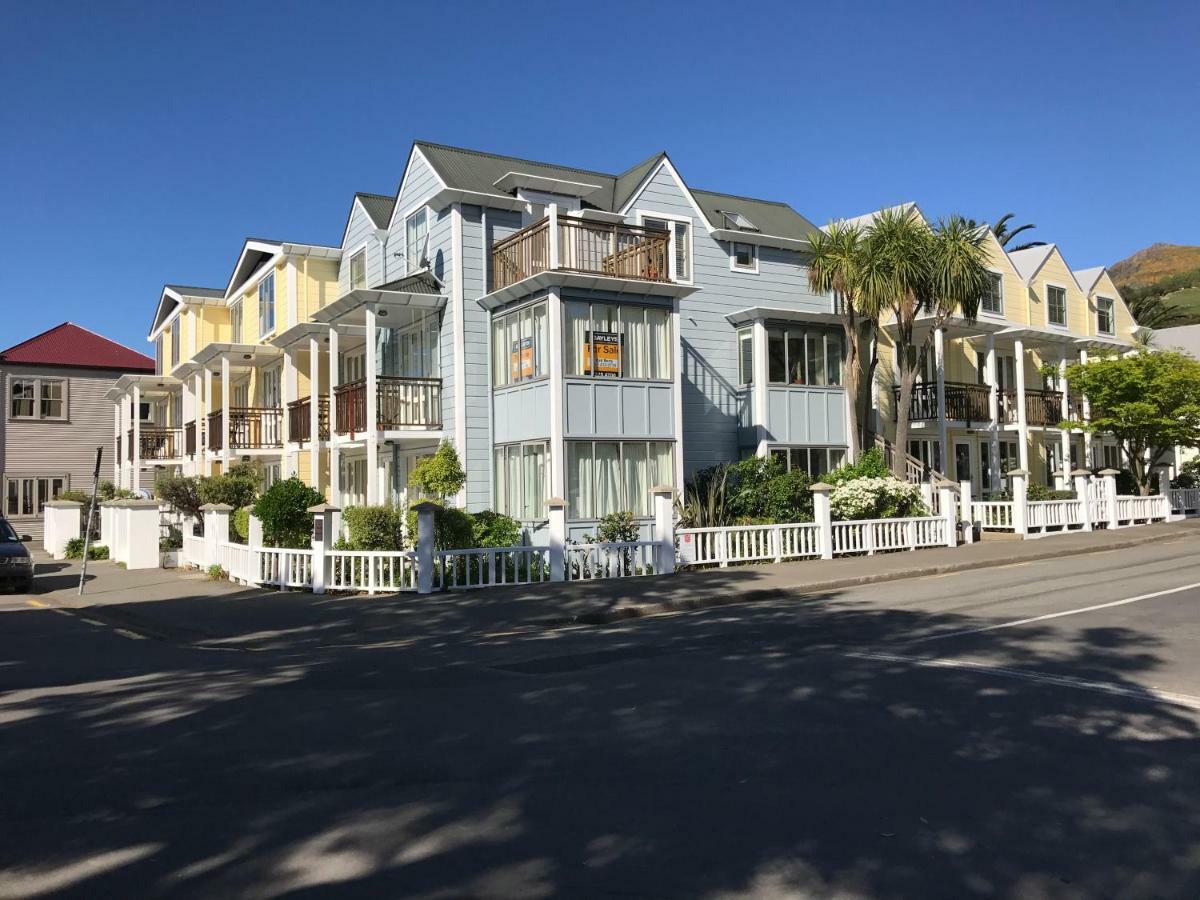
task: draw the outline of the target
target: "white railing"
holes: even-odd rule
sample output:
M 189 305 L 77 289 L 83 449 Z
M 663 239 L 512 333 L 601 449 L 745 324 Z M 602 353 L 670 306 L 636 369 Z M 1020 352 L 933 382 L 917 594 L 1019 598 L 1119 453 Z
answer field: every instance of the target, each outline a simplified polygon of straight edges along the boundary
M 1200 489 L 1170 489 L 1168 493 L 1171 509 L 1177 513 L 1184 514 L 1189 513 L 1200 514 Z
M 680 560 L 685 565 L 703 565 L 716 564 L 723 567 L 731 563 L 751 562 L 768 560 L 777 561 L 821 555 L 819 528 L 815 522 L 793 524 L 715 527 L 683 529 L 677 530 Z
M 863 553 L 870 555 L 880 551 L 912 550 L 922 547 L 947 545 L 947 519 L 939 516 L 896 519 L 838 521 L 832 522 L 832 554 L 837 555 L 853 553 Z
M 435 552 L 433 558 L 434 563 L 433 582 L 435 588 L 474 588 L 501 585 L 518 585 L 544 582 L 550 579 L 549 547 L 512 546 L 497 548 L 478 548 Z
M 1116 518 L 1118 522 L 1147 522 L 1168 518 L 1170 505 L 1168 499 L 1163 496 L 1117 496 L 1116 501 Z
M 631 542 L 582 543 L 568 544 L 565 549 L 565 580 L 586 580 L 604 578 L 625 577 L 654 574 L 656 570 L 656 556 L 662 545 L 654 541 L 635 541 Z
M 983 530 L 1013 530 L 1014 526 L 1013 505 L 1012 501 L 978 501 L 972 503 L 973 516 L 975 521 L 979 522 Z
M 182 562 L 186 565 L 201 567 L 206 563 L 205 542 L 203 537 L 190 534 L 184 532 L 181 553 Z
M 276 585 L 282 588 L 294 587 L 298 588 L 309 587 L 312 582 L 312 550 L 276 548 L 255 548 L 253 552 L 257 563 L 257 577 L 253 579 L 256 583 Z
M 1089 512 L 1090 518 L 1093 528 L 1099 525 L 1107 524 L 1109 520 L 1109 502 L 1107 497 L 1102 495 L 1089 497 Z
M 1072 526 L 1082 526 L 1084 522 L 1082 501 L 1075 500 L 1032 501 L 1027 503 L 1027 528 L 1044 530 L 1050 528 L 1065 529 Z
M 240 544 L 223 543 L 218 546 L 218 554 L 221 568 L 226 572 L 231 579 L 246 583 L 254 581 L 256 575 L 253 552 L 249 546 Z
M 325 587 L 334 591 L 364 591 L 368 593 L 416 591 L 417 587 L 417 555 L 411 551 L 357 551 L 333 550 L 327 556 L 328 576 Z

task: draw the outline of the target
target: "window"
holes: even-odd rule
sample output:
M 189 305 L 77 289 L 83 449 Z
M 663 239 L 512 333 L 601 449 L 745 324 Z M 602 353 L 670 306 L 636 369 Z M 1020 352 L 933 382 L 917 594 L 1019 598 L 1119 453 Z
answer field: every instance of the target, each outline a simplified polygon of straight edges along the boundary
M 494 451 L 495 485 L 494 507 L 496 511 L 522 521 L 543 520 L 547 517 L 546 504 L 549 493 L 549 445 L 545 442 L 528 443 L 497 446 Z
M 439 319 L 437 314 L 430 314 L 410 326 L 398 329 L 382 329 L 378 331 L 380 375 L 402 377 L 433 378 L 438 376 Z
M 568 516 L 573 519 L 591 519 L 626 510 L 637 516 L 652 515 L 650 489 L 659 484 L 673 485 L 672 443 L 659 441 L 614 442 L 610 441 L 567 441 Z
M 670 310 L 664 307 L 644 306 L 634 304 L 590 303 L 582 301 L 569 301 L 564 304 L 564 350 L 566 375 L 578 376 L 671 379 L 673 345 L 671 337 Z
M 776 447 L 771 450 L 772 457 L 788 471 L 804 471 L 814 480 L 844 464 L 846 451 L 843 447 Z
M 272 485 L 281 480 L 281 467 L 279 463 L 269 463 L 262 466 L 262 489 L 264 492 L 270 489 Z
M 751 244 L 734 242 L 732 246 L 731 257 L 731 269 L 737 271 L 758 272 L 757 246 Z
M 65 380 L 49 378 L 12 378 L 10 382 L 9 417 L 13 419 L 36 419 L 67 420 L 67 385 Z
M 406 249 L 407 271 L 411 273 L 417 270 L 421 265 L 422 259 L 426 252 L 426 241 L 428 234 L 427 210 L 422 208 L 409 216 L 406 221 Z
M 647 217 L 643 217 L 642 222 L 643 227 L 669 232 L 673 243 L 674 271 L 674 279 L 686 281 L 691 280 L 690 263 L 690 223 L 686 221 L 669 220 Z
M 4 501 L 4 515 L 8 517 L 41 515 L 44 509 L 45 503 L 58 498 L 69 486 L 69 477 L 65 475 L 41 475 L 39 476 L 10 476 L 5 478 Z
M 366 281 L 366 248 L 364 247 L 351 256 L 349 262 L 349 289 L 354 290 L 365 287 Z
M 1116 470 L 1121 469 L 1119 448 L 1117 445 L 1105 444 L 1102 449 L 1103 454 L 1104 468 Z
M 737 333 L 738 347 L 739 385 L 749 385 L 753 383 L 753 328 L 741 328 Z
M 274 272 L 271 272 L 258 283 L 259 319 L 259 336 L 264 337 L 272 333 L 275 329 L 275 281 Z
M 771 383 L 818 386 L 836 386 L 841 384 L 842 370 L 842 336 L 827 329 L 796 327 L 768 329 L 768 379 Z
M 1114 331 L 1114 302 L 1113 298 L 1097 297 L 1097 327 L 1099 332 L 1111 335 Z
M 173 369 L 181 363 L 180 355 L 181 335 L 181 318 L 177 318 L 171 329 L 171 365 Z
M 759 230 L 747 217 L 740 213 L 728 211 L 722 211 L 725 227 L 740 230 L 757 232 Z
M 1066 326 L 1066 292 L 1063 288 L 1047 285 L 1047 307 L 1048 321 L 1053 325 Z
M 366 504 L 368 471 L 366 459 L 362 457 L 351 459 L 343 456 L 340 461 L 340 486 L 343 508 L 351 506 L 362 506 Z
M 240 299 L 230 307 L 231 343 L 242 343 L 242 327 L 243 311 L 241 299 Z
M 985 312 L 997 315 L 1003 315 L 1003 282 L 1001 274 L 989 272 L 987 286 L 981 299 L 981 309 Z
M 155 374 L 160 375 L 164 374 L 164 368 L 165 364 L 164 357 L 164 343 L 162 335 L 160 333 L 155 342 Z
M 542 377 L 548 374 L 548 329 L 547 302 L 542 300 L 524 308 L 493 317 L 492 326 L 493 386 L 498 387 Z

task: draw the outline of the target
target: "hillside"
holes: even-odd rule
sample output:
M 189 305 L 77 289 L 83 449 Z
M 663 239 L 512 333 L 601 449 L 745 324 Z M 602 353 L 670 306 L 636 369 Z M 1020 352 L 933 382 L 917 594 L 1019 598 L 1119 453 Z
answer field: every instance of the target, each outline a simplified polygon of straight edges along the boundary
M 1178 245 L 1156 243 L 1109 267 L 1110 272 L 1118 287 L 1151 285 L 1167 277 L 1200 268 L 1200 246 Z

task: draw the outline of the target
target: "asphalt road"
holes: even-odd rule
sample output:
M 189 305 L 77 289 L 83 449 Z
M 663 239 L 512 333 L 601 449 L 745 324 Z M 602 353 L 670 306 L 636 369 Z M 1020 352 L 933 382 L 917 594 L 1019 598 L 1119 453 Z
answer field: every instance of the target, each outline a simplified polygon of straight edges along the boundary
M 153 636 L 9 597 L 0 607 L 0 899 L 16 897 L 1022 897 L 1196 897 L 1200 889 L 1200 562 L 1192 541 L 881 585 L 806 600 L 727 607 L 602 627 L 478 635 L 373 631 L 365 642 L 325 621 L 280 622 L 268 639 L 196 644 L 178 634 Z M 247 638 L 262 627 L 247 605 Z M 311 642 L 314 626 L 334 639 Z

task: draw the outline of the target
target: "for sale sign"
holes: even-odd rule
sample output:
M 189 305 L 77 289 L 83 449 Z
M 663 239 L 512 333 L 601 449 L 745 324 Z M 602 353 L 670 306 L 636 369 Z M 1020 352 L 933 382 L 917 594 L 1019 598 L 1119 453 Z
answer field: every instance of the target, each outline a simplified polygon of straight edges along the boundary
M 585 374 L 612 377 L 619 377 L 621 373 L 621 335 L 614 332 L 605 332 L 593 331 L 588 333 L 588 340 L 584 346 L 583 370 Z

